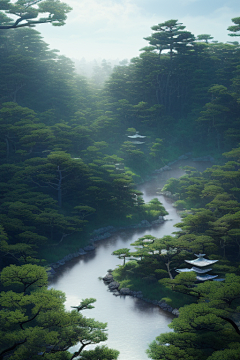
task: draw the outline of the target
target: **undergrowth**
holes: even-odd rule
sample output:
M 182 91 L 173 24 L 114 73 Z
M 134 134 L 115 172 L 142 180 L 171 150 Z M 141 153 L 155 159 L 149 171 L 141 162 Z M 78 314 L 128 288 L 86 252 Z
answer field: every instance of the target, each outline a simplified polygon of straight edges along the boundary
M 144 278 L 137 277 L 136 275 L 129 273 L 126 279 L 126 275 L 123 276 L 119 270 L 119 268 L 113 270 L 112 274 L 115 280 L 120 283 L 120 288 L 127 287 L 134 291 L 142 291 L 143 297 L 151 300 L 155 300 L 159 301 L 165 299 L 163 298 L 168 298 L 167 303 L 173 307 L 173 308 L 177 308 L 196 302 L 196 298 L 188 295 L 173 291 L 167 288 L 163 285 L 158 282 L 155 278 L 148 277 Z

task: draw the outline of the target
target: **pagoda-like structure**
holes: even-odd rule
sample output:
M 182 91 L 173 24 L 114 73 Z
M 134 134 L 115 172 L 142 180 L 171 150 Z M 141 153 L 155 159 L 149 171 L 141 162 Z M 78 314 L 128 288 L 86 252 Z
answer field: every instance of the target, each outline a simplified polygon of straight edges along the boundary
M 218 261 L 219 260 L 209 260 L 204 258 L 205 254 L 196 254 L 194 255 L 198 258 L 197 259 L 191 260 L 185 260 L 188 264 L 193 265 L 192 268 L 176 269 L 177 273 L 188 272 L 193 271 L 197 273 L 196 280 L 201 281 L 212 280 L 218 277 L 218 275 L 211 275 L 207 274 L 208 272 L 212 270 L 212 268 L 208 268 L 208 266 L 210 266 Z
M 131 143 L 132 141 L 132 143 L 137 145 L 141 144 L 145 144 L 144 143 L 143 141 L 136 140 L 138 139 L 142 139 L 146 137 L 147 136 L 140 135 L 138 131 L 133 135 L 128 135 L 128 138 L 132 139 Z

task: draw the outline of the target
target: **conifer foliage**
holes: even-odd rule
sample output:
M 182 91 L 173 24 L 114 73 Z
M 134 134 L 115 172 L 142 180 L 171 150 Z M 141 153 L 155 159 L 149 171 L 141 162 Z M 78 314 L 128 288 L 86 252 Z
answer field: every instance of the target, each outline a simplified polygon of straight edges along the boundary
M 187 174 L 178 180 L 170 179 L 164 189 L 173 192 L 178 200 L 175 207 L 189 210 L 178 225 L 174 236 L 166 236 L 161 239 L 145 236 L 133 244 L 136 248 L 133 254 L 127 247 L 113 252 L 127 263 L 121 267 L 128 277 L 137 276 L 194 297 L 196 302 L 181 309 L 179 318 L 172 322 L 173 332 L 159 336 L 149 347 L 148 354 L 153 359 L 184 359 L 195 360 L 236 359 L 239 352 L 239 327 L 235 317 L 239 309 L 239 258 L 240 254 L 239 159 L 240 49 L 238 41 L 223 43 L 215 42 L 210 34 L 192 35 L 180 21 L 172 19 L 153 26 L 151 34 L 144 39 L 149 43 L 128 65 L 124 62 L 114 68 L 103 89 L 99 90 L 99 78 L 94 86 L 76 72 L 72 61 L 50 49 L 34 26 L 41 23 L 64 24 L 71 7 L 58 0 L 16 1 L 2 0 L 0 4 L 0 187 L 0 253 L 1 257 L 0 336 L 0 359 L 92 359 L 117 359 L 119 351 L 99 345 L 93 350 L 87 350 L 87 345 L 98 344 L 107 339 L 106 324 L 82 316 L 82 310 L 91 309 L 95 299 L 85 299 L 70 312 L 64 309 L 65 294 L 47 287 L 46 265 L 54 255 L 58 259 L 87 243 L 90 234 L 95 228 L 110 225 L 118 226 L 135 224 L 144 219 L 152 222 L 167 213 L 157 198 L 144 205 L 141 192 L 135 189 L 136 181 L 142 181 L 147 173 L 163 166 L 185 152 L 210 154 L 219 158 L 224 151 L 227 160 L 208 169 L 202 174 L 193 169 L 186 169 Z M 206 252 L 213 258 L 221 259 L 215 269 L 226 278 L 221 284 L 206 283 L 194 286 L 195 277 L 175 274 L 175 268 L 197 251 Z M 231 36 L 239 36 L 239 18 L 235 17 L 229 29 Z M 140 133 L 145 141 L 133 141 L 131 135 Z M 79 346 L 73 354 L 69 351 L 73 345 Z M 135 262 L 127 262 L 131 256 L 135 256 Z

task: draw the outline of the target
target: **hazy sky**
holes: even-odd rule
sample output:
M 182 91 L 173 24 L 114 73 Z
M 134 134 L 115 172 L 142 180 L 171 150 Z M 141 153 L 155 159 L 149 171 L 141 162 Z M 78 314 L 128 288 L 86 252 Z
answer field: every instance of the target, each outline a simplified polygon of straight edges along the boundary
M 54 27 L 50 25 L 39 25 L 36 29 L 42 33 L 46 42 L 53 48 L 59 49 L 61 53 L 71 58 L 91 60 L 96 58 L 115 59 L 129 59 L 139 55 L 139 49 L 149 44 L 142 38 L 151 35 L 151 26 L 165 21 L 171 19 L 177 19 L 185 25 L 187 30 L 191 31 L 195 35 L 206 33 L 214 36 L 214 40 L 226 42 L 240 39 L 228 37 L 227 27 L 233 24 L 231 19 L 240 16 L 240 0 L 62 0 L 73 8 L 72 12 L 69 14 L 66 25 L 62 27 Z

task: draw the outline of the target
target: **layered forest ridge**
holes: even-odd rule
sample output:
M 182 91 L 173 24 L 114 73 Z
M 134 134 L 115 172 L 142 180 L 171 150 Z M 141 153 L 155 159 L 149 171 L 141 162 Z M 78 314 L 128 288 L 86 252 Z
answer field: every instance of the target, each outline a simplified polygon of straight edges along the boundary
M 122 287 L 150 292 L 161 300 L 161 295 L 167 288 L 169 296 L 163 301 L 177 308 L 176 299 L 187 295 L 190 304 L 180 308 L 180 315 L 170 325 L 175 331 L 160 335 L 147 350 L 150 359 L 206 360 L 238 359 L 240 350 L 240 330 L 238 324 L 240 304 L 240 150 L 240 45 L 236 40 L 223 43 L 212 41 L 210 35 L 193 35 L 177 20 L 170 20 L 152 27 L 152 34 L 145 38 L 148 43 L 139 56 L 114 68 L 103 86 L 77 74 L 72 61 L 49 47 L 32 25 L 43 22 L 63 25 L 70 8 L 59 1 L 32 1 L 38 8 L 32 9 L 31 1 L 0 1 L 0 147 L 0 182 L 1 186 L 0 219 L 1 284 L 0 309 L 0 359 L 20 360 L 33 359 L 65 360 L 69 359 L 118 359 L 119 351 L 98 345 L 94 350 L 86 350 L 87 345 L 99 343 L 107 339 L 106 324 L 84 317 L 80 311 L 93 308 L 94 299 L 85 299 L 70 312 L 64 309 L 65 296 L 63 292 L 48 288 L 47 266 L 83 248 L 88 249 L 95 230 L 109 226 L 117 228 L 134 226 L 143 220 L 149 223 L 160 220 L 167 212 L 157 198 L 145 204 L 136 185 L 170 164 L 183 154 L 191 153 L 191 157 L 214 160 L 216 164 L 201 173 L 187 166 L 185 175 L 179 179 L 170 179 L 162 190 L 174 194 L 175 206 L 183 212 L 182 222 L 177 224 L 175 234 L 159 239 L 147 236 L 136 241 L 134 253 L 127 249 L 114 254 L 125 259 L 133 258 L 112 272 Z M 175 270 L 185 267 L 184 260 L 192 260 L 195 253 L 205 253 L 209 259 L 218 260 L 212 271 L 224 280 L 220 282 L 209 281 L 198 283 L 194 272 L 178 274 Z M 235 18 L 229 29 L 231 36 L 239 36 L 240 18 Z M 49 13 L 48 17 L 35 20 L 37 15 L 44 12 Z M 19 17 L 15 23 L 8 18 L 9 13 Z M 80 348 L 72 354 L 69 349 L 77 343 Z

